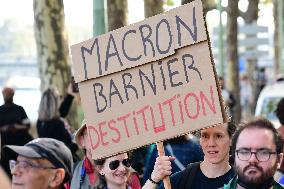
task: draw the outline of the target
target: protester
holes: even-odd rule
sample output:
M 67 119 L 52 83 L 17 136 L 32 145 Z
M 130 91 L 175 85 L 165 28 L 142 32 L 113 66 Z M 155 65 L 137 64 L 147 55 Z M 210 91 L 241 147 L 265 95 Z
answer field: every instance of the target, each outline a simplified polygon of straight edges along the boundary
M 139 177 L 140 182 L 142 183 L 143 181 L 143 177 L 147 168 L 146 169 L 147 163 L 144 162 L 148 162 L 149 159 L 151 154 L 150 155 L 149 148 L 152 148 L 152 145 L 154 146 L 153 148 L 155 148 L 155 145 L 153 144 L 151 145 L 145 146 L 140 147 L 136 149 L 133 149 L 131 153 L 131 166 L 137 173 Z
M 278 131 L 280 134 L 283 140 L 284 140 L 284 98 L 282 98 L 277 105 L 277 107 L 275 111 L 276 115 L 279 120 L 279 121 L 281 124 L 281 125 L 278 129 Z M 274 177 L 280 184 L 284 184 L 284 161 L 282 161 L 281 164 L 280 168 L 278 169 L 277 173 Z
M 178 137 L 164 142 L 165 154 L 165 155 L 169 156 L 173 156 L 176 158 L 175 159 L 172 164 L 172 173 L 176 173 L 176 172 L 184 170 L 188 164 L 196 162 L 202 161 L 204 155 L 202 151 L 201 147 L 192 137 L 191 139 L 189 135 L 183 135 L 185 136 Z M 150 156 L 145 166 L 145 170 L 144 174 L 143 183 L 145 183 L 149 178 L 154 168 L 155 161 L 158 156 L 158 152 L 156 148 L 154 148 L 150 155 Z
M 253 103 L 253 98 L 252 93 L 253 95 L 252 88 L 252 87 L 250 83 L 249 79 L 247 75 L 242 75 L 240 81 L 240 97 L 241 95 L 240 102 L 242 110 L 242 114 L 243 120 L 249 119 L 252 115 L 251 111 L 250 109 Z
M 72 142 L 72 134 L 70 129 L 69 131 L 66 125 L 66 122 L 60 117 L 58 108 L 59 104 L 59 97 L 55 91 L 56 90 L 50 89 L 48 89 L 43 92 L 39 108 L 39 116 L 37 122 L 37 126 L 38 136 L 40 137 L 44 137 L 53 138 L 61 141 L 71 150 L 72 154 L 76 154 L 75 153 L 78 148 L 76 144 Z
M 95 169 L 95 164 L 93 160 L 92 161 L 91 146 L 90 141 L 88 135 L 86 125 L 84 120 L 82 124 L 82 125 L 77 131 L 75 134 L 75 138 L 76 142 L 84 151 L 84 156 L 83 160 L 80 161 L 75 164 L 76 166 L 74 170 L 74 172 L 71 183 L 71 189 L 87 189 L 97 187 L 99 179 L 98 173 Z
M 141 187 L 138 177 L 132 169 L 131 164 L 129 157 L 127 153 L 123 153 L 111 157 L 95 161 L 96 166 L 100 176 L 100 183 L 98 187 L 100 189 L 140 189 Z
M 279 189 L 284 188 L 275 181 L 273 177 L 283 158 L 283 141 L 280 135 L 274 127 L 272 123 L 265 119 L 260 118 L 250 122 L 239 128 L 239 129 L 235 134 L 232 141 L 232 149 L 235 154 L 235 163 L 234 167 L 236 171 L 237 176 L 232 179 L 228 184 L 224 186 L 224 189 L 241 189 L 245 188 L 254 189 Z
M 200 189 L 202 185 L 202 189 L 216 189 L 222 187 L 232 179 L 235 175 L 233 168 L 229 165 L 229 154 L 232 135 L 237 127 L 231 122 L 230 122 L 226 124 L 220 124 L 216 126 L 201 130 L 200 142 L 204 155 L 204 161 L 199 162 L 197 163 L 191 164 L 183 171 L 178 172 L 172 175 L 170 178 L 171 185 L 173 189 L 179 188 L 183 189 L 187 188 L 192 189 Z M 161 156 L 156 159 L 155 167 L 150 177 L 143 187 L 144 188 L 154 188 L 155 185 L 167 175 L 170 175 L 172 166 L 170 161 L 174 161 L 174 157 L 168 156 Z M 164 188 L 164 186 L 160 184 L 159 188 Z
M 78 106 L 78 119 L 80 124 L 83 120 L 84 116 L 83 110 L 81 104 L 81 99 L 79 93 L 78 86 L 73 82 L 69 84 L 67 90 L 67 94 L 64 98 L 59 107 L 59 112 L 61 117 L 64 118 L 68 115 L 69 112 L 72 105 L 73 100 L 75 99 L 75 101 Z
M 69 182 L 72 175 L 73 166 L 72 155 L 69 149 L 60 141 L 54 139 L 48 138 L 39 138 L 35 139 L 23 146 L 9 145 L 3 147 L 4 154 L 9 154 L 8 158 L 10 159 L 10 167 L 12 175 L 12 189 L 24 188 L 29 189 L 61 189 L 65 188 L 63 183 Z
M 5 145 L 23 145 L 32 140 L 33 139 L 31 135 L 29 134 L 30 122 L 25 111 L 23 107 L 15 104 L 13 101 L 14 93 L 15 93 L 14 89 L 9 87 L 5 87 L 2 91 L 3 96 L 4 100 L 4 104 L 0 107 L 0 120 L 1 142 L 1 148 Z M 1 164 L 3 168 L 6 172 L 8 174 L 10 174 L 9 167 L 9 163 L 7 159 L 1 155 Z

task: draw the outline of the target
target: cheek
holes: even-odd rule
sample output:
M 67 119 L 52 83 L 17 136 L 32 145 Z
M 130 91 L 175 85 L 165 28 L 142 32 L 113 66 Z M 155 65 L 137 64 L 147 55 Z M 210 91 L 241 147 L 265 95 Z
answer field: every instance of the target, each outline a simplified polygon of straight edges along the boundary
M 234 164 L 235 167 L 237 165 L 240 170 L 243 170 L 244 167 L 248 165 L 249 164 L 245 161 L 242 161 L 237 158 L 237 156 L 235 156 L 235 164 L 234 162 L 235 166 Z
M 111 181 L 114 179 L 113 173 L 114 174 L 112 171 L 108 170 L 109 171 L 105 171 L 105 175 L 104 175 L 106 180 Z
M 222 146 L 223 150 L 227 152 L 231 151 L 230 150 L 230 147 L 229 142 L 224 142 Z
M 207 142 L 200 140 L 200 145 L 202 148 L 203 149 L 207 146 Z
M 90 148 L 91 146 L 91 145 L 90 141 L 88 137 L 85 137 L 84 140 L 84 144 L 86 148 Z
M 26 187 L 31 189 L 35 188 L 38 188 L 39 186 L 44 187 L 46 187 L 49 177 L 49 175 L 45 175 L 40 173 L 33 172 L 32 174 L 26 174 L 25 179 L 25 184 L 30 187 Z
M 272 167 L 278 166 L 277 165 L 277 160 L 272 160 L 274 161 L 263 162 L 262 166 L 264 170 L 268 170 L 269 169 Z
M 112 172 L 107 166 L 109 165 L 104 165 L 101 169 L 101 173 L 102 171 L 105 175 L 106 176 L 113 174 L 112 173 Z
M 223 149 L 228 151 L 230 149 L 231 143 L 230 145 L 230 140 L 228 139 L 223 139 L 219 141 L 219 145 L 223 148 L 225 148 Z

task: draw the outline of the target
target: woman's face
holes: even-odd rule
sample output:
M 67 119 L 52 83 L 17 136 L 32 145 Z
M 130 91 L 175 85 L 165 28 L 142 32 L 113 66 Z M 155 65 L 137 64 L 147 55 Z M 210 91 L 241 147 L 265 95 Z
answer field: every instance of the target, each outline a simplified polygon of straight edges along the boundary
M 204 161 L 206 161 L 213 164 L 219 164 L 229 160 L 229 153 L 231 142 L 231 140 L 227 131 L 227 125 L 219 125 L 217 126 L 206 129 L 201 130 L 200 144 L 204 153 Z
M 125 152 L 124 154 L 120 154 L 106 159 L 105 162 L 99 171 L 100 174 L 105 176 L 105 178 L 108 188 L 119 188 L 126 185 L 127 182 L 130 174 L 130 168 L 129 170 L 130 164 L 130 163 L 128 159 L 128 156 Z

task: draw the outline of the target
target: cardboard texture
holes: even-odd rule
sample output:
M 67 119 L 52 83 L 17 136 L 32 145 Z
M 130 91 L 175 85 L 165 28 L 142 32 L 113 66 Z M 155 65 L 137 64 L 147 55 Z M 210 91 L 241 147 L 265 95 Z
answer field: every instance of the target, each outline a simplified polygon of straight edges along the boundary
M 99 159 L 146 145 L 188 133 L 192 131 L 223 122 L 224 118 L 219 98 L 220 94 L 216 85 L 214 63 L 212 62 L 203 14 L 201 1 L 197 0 L 191 3 L 172 10 L 166 13 L 155 16 L 138 23 L 113 31 L 93 39 L 72 46 L 72 54 L 76 80 L 79 84 L 80 94 L 85 114 L 89 136 L 91 142 L 93 159 Z M 154 43 L 158 42 L 159 46 L 141 46 L 139 28 L 145 27 L 153 29 L 152 34 L 149 38 Z M 101 68 L 97 62 L 98 56 L 97 50 L 101 51 Z M 132 58 L 141 55 L 140 59 L 130 61 L 123 51 Z M 112 43 L 107 41 L 115 41 L 115 48 Z M 131 34 L 126 38 L 122 36 L 128 36 L 127 32 Z M 85 50 L 83 55 L 81 49 Z M 156 30 L 157 26 L 161 28 Z
M 74 70 L 75 81 L 79 82 L 90 79 L 99 77 L 127 69 L 133 67 L 164 58 L 175 53 L 175 49 L 203 41 L 207 40 L 204 24 L 201 1 L 196 1 L 194 2 L 172 10 L 166 13 L 157 15 L 135 24 L 118 29 L 97 37 L 72 46 L 71 47 L 72 58 Z

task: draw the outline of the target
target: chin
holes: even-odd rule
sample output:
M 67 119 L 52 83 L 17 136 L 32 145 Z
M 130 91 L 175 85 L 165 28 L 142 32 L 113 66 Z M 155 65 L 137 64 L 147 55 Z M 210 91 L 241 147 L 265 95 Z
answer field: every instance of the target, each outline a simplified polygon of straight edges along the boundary
M 124 178 L 115 178 L 115 182 L 117 182 L 117 184 L 125 184 L 127 182 L 127 178 L 126 177 Z
M 211 158 L 210 160 L 209 158 L 209 162 L 213 164 L 219 164 L 223 162 L 221 158 Z

